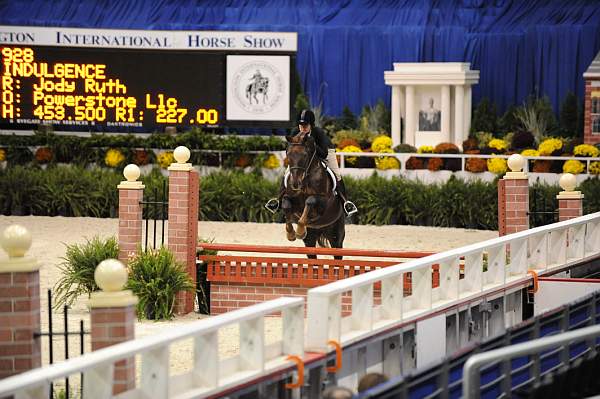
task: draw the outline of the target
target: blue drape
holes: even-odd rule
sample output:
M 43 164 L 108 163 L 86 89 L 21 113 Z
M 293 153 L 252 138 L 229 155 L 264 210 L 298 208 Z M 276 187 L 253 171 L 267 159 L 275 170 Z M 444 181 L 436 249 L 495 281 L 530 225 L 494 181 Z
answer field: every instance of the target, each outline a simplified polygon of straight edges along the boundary
M 474 102 L 485 96 L 495 101 L 501 111 L 511 104 L 520 104 L 528 94 L 548 95 L 556 111 L 567 92 L 571 91 L 583 99 L 584 87 L 582 75 L 600 48 L 600 1 L 594 0 L 264 0 L 97 0 L 2 0 L 0 4 L 0 24 L 11 25 L 180 30 L 250 30 L 297 31 L 299 41 L 297 67 L 303 84 L 314 106 L 322 102 L 325 114 L 338 115 L 346 104 L 357 114 L 365 104 L 375 104 L 381 97 L 389 106 L 391 90 L 383 82 L 383 71 L 392 69 L 392 62 L 471 62 L 471 68 L 480 70 L 480 82 L 473 90 Z

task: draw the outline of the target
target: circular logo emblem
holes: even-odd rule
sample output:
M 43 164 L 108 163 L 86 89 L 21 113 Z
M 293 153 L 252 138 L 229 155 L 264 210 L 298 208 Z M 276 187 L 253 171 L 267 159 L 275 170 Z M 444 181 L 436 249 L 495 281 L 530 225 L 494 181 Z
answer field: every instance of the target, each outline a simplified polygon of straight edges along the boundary
M 280 101 L 283 95 L 283 80 L 280 72 L 274 66 L 267 62 L 263 61 L 245 63 L 234 74 L 232 84 L 236 103 L 247 112 L 259 114 L 266 113 L 272 110 Z

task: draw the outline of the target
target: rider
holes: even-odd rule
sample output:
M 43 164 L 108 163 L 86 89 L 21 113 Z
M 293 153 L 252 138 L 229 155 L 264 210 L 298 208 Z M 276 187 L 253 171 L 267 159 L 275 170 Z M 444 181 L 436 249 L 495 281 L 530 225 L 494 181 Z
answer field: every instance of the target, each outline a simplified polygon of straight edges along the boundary
M 332 170 L 336 177 L 337 183 L 337 193 L 342 197 L 344 210 L 348 216 L 358 212 L 356 205 L 352 202 L 347 200 L 345 185 L 341 176 L 335 152 L 335 147 L 330 139 L 324 131 L 315 125 L 315 115 L 311 110 L 303 109 L 298 116 L 298 131 L 294 131 L 292 135 L 303 133 L 313 137 L 315 141 L 317 154 L 320 159 L 326 163 L 328 167 Z M 274 213 L 279 209 L 280 203 L 282 198 L 285 193 L 285 186 L 282 181 L 278 198 L 273 198 L 268 201 L 265 206 L 268 210 Z

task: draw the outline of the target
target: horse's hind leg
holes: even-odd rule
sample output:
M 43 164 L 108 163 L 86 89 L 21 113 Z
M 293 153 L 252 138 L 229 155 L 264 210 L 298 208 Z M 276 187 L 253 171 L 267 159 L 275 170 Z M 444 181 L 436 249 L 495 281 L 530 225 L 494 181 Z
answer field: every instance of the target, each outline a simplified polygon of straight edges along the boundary
M 316 247 L 317 238 L 317 234 L 315 234 L 313 230 L 309 230 L 311 231 L 308 231 L 306 236 L 303 240 L 304 243 L 306 247 Z M 310 254 L 306 256 L 310 259 L 316 259 L 318 255 Z
M 328 238 L 332 248 L 343 248 L 343 242 L 345 238 L 345 225 L 343 217 L 331 228 L 330 235 Z M 338 255 L 333 257 L 336 259 L 342 259 L 342 256 Z

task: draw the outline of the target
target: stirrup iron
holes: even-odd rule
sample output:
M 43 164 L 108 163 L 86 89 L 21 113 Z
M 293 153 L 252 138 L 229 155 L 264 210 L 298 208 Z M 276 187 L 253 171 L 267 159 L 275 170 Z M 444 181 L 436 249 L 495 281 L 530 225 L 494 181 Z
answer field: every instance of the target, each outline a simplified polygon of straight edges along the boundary
M 278 211 L 280 206 L 279 201 L 277 198 L 273 198 L 269 200 L 264 206 L 267 210 L 273 214 L 274 214 Z
M 353 202 L 349 201 L 345 201 L 343 205 L 344 210 L 347 216 L 351 216 L 353 214 L 358 212 L 358 210 L 356 206 Z

